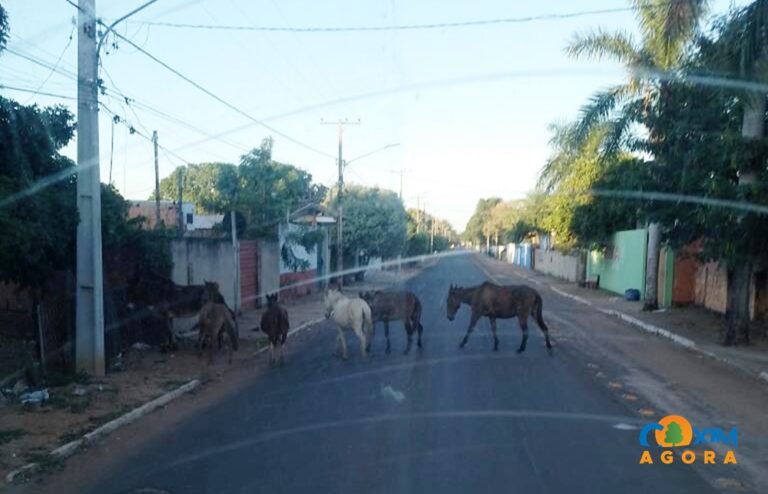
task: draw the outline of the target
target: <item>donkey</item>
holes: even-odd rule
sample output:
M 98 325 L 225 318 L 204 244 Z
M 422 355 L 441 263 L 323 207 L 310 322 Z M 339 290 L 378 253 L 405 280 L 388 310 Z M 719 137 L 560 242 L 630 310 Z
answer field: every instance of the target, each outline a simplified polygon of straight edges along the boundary
M 386 353 L 390 353 L 389 320 L 402 320 L 408 339 L 404 354 L 409 354 L 412 344 L 412 336 L 415 329 L 418 333 L 417 344 L 418 348 L 422 349 L 422 339 L 423 327 L 420 322 L 422 310 L 421 302 L 415 294 L 409 291 L 401 291 L 383 292 L 379 290 L 373 292 L 360 292 L 360 298 L 366 301 L 370 307 L 375 331 L 375 323 L 380 321 L 384 323 L 386 342 Z M 373 338 L 373 332 L 368 345 L 369 351 Z
M 326 291 L 324 299 L 326 311 L 326 318 L 332 318 L 337 326 L 337 347 L 341 345 L 343 359 L 347 360 L 348 356 L 346 341 L 343 330 L 352 328 L 360 342 L 361 354 L 363 358 L 367 357 L 367 350 L 373 330 L 371 310 L 367 303 L 361 299 L 352 299 L 345 296 L 338 289 L 330 288 Z
M 447 300 L 447 317 L 452 322 L 462 302 L 466 303 L 471 294 L 471 306 L 472 314 L 468 329 L 459 346 L 463 348 L 479 319 L 484 316 L 489 318 L 494 340 L 494 351 L 498 351 L 499 343 L 496 331 L 496 318 L 502 319 L 517 317 L 522 333 L 522 340 L 517 352 L 521 353 L 525 351 L 528 337 L 528 316 L 532 314 L 537 324 L 545 336 L 546 346 L 551 354 L 552 348 L 549 337 L 548 328 L 543 319 L 542 314 L 543 303 L 540 294 L 534 289 L 524 285 L 515 285 L 501 286 L 488 282 L 468 289 L 451 285 L 449 289 Z
M 275 348 L 279 345 L 280 353 L 280 364 L 284 363 L 284 347 L 290 326 L 287 310 L 278 303 L 278 293 L 271 295 L 267 295 L 267 310 L 262 314 L 260 328 L 268 337 L 270 344 L 271 353 L 270 364 L 275 365 Z
M 201 355 L 203 348 L 207 342 L 209 364 L 213 363 L 214 347 L 214 341 L 218 339 L 220 347 L 222 336 L 226 333 L 229 337 L 230 341 L 227 346 L 228 352 L 228 362 L 232 363 L 232 352 L 238 350 L 238 338 L 235 332 L 235 324 L 233 314 L 226 305 L 210 301 L 202 307 L 199 313 L 198 320 L 199 331 L 198 342 L 198 351 Z

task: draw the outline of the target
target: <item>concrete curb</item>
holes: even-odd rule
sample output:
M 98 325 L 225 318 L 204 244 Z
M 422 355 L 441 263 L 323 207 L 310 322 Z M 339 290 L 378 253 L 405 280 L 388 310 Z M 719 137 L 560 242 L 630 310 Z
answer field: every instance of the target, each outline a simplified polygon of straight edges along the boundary
M 756 374 L 731 360 L 699 347 L 693 340 L 686 338 L 668 330 L 640 320 L 620 311 L 598 307 L 587 299 L 566 292 L 553 286 L 549 286 L 550 289 L 559 295 L 576 301 L 583 304 L 591 307 L 604 314 L 615 317 L 648 333 L 663 337 L 671 341 L 676 344 L 719 362 L 734 368 L 744 373 L 755 377 L 763 382 L 768 383 L 768 372 L 764 371 Z
M 192 391 L 202 385 L 199 380 L 195 379 L 174 390 L 146 403 L 131 411 L 109 422 L 86 434 L 81 438 L 66 444 L 50 452 L 50 456 L 59 459 L 63 459 L 70 456 L 83 446 L 90 444 L 114 431 L 139 419 L 185 394 Z M 34 472 L 41 466 L 37 463 L 29 463 L 7 474 L 6 483 L 13 483 L 21 474 Z
M 295 334 L 305 330 L 312 326 L 322 322 L 327 318 L 323 317 L 308 321 L 289 331 L 287 336 L 291 336 Z M 268 344 L 262 348 L 261 348 L 254 352 L 253 356 L 256 356 L 270 349 Z

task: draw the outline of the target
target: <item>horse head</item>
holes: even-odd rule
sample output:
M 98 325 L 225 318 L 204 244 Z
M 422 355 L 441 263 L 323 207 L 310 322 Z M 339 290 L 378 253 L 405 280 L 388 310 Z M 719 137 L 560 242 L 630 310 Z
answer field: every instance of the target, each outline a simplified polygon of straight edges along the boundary
M 449 288 L 446 304 L 447 312 L 447 317 L 449 321 L 453 321 L 456 313 L 460 307 L 461 303 L 462 288 L 458 286 L 451 284 Z

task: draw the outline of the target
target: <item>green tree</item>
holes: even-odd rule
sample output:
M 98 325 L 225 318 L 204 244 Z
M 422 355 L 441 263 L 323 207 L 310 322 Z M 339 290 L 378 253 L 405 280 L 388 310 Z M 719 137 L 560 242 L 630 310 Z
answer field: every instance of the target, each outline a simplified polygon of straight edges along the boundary
M 406 212 L 402 203 L 396 193 L 384 189 L 350 185 L 345 188 L 343 210 L 344 266 L 353 266 L 358 257 L 363 265 L 367 264 L 368 259 L 375 257 L 392 258 L 402 254 L 406 243 Z M 335 199 L 328 202 L 335 209 Z
M 465 228 L 463 235 L 465 240 L 481 244 L 485 243 L 487 246 L 490 242 L 490 236 L 491 232 L 488 222 L 491 211 L 498 203 L 502 202 L 503 199 L 496 197 L 485 199 L 480 199 L 477 204 L 474 213 L 470 218 Z
M 580 142 L 585 142 L 593 129 L 605 121 L 609 122 L 609 129 L 602 133 L 600 150 L 607 155 L 626 148 L 634 139 L 630 134 L 634 124 L 643 124 L 648 128 L 650 141 L 664 140 L 658 129 L 646 121 L 647 108 L 653 99 L 663 106 L 668 104 L 668 83 L 665 77 L 658 78 L 659 73 L 673 74 L 685 63 L 690 45 L 698 31 L 699 22 L 706 12 L 708 2 L 704 0 L 684 0 L 660 3 L 643 0 L 633 0 L 639 26 L 640 39 L 637 43 L 631 34 L 625 31 L 611 33 L 599 30 L 576 36 L 566 49 L 567 53 L 578 58 L 610 58 L 626 66 L 631 74 L 627 82 L 597 93 L 582 110 L 579 124 L 575 130 L 576 139 Z M 657 307 L 656 281 L 659 250 L 658 224 L 652 223 L 649 227 L 649 240 L 646 276 L 645 309 L 653 309 Z
M 673 447 L 682 442 L 683 440 L 681 426 L 676 422 L 673 421 L 668 424 L 664 440 L 666 443 L 670 443 Z
M 231 197 L 229 193 L 237 186 L 238 172 L 236 165 L 215 162 L 211 163 L 191 164 L 185 167 L 178 167 L 168 176 L 162 179 L 160 183 L 161 198 L 165 200 L 176 200 L 178 196 L 178 189 L 179 177 L 181 174 L 183 186 L 183 201 L 194 203 L 201 213 L 215 213 L 228 211 L 231 206 Z
M 285 219 L 287 213 L 306 201 L 322 201 L 328 189 L 321 185 L 312 183 L 312 176 L 307 172 L 289 164 L 280 163 L 272 159 L 273 139 L 265 139 L 259 147 L 242 156 L 239 166 L 225 163 L 205 163 L 177 168 L 172 174 L 161 181 L 161 197 L 171 201 L 177 199 L 179 174 L 183 174 L 183 200 L 193 202 L 203 212 L 227 213 L 234 207 L 245 220 L 244 236 L 250 238 L 276 235 L 276 225 Z M 228 229 L 230 225 L 224 224 L 224 230 Z
M 768 0 L 757 0 L 732 14 L 724 24 L 719 42 L 725 55 L 722 59 L 726 68 L 746 79 L 764 82 L 768 79 L 768 40 L 765 33 L 768 28 Z M 764 196 L 765 165 L 767 156 L 765 140 L 766 95 L 763 89 L 742 92 L 740 100 L 742 112 L 741 139 L 733 154 L 733 159 L 740 161 L 737 171 L 737 196 L 740 201 L 753 202 Z M 728 310 L 730 317 L 725 343 L 731 344 L 738 333 L 749 339 L 750 325 L 749 309 L 750 303 L 750 287 L 753 267 L 759 264 L 763 257 L 762 252 L 755 256 L 753 250 L 747 247 L 736 260 L 732 255 L 728 267 Z M 741 239 L 754 237 L 754 231 L 744 229 L 761 220 L 740 215 L 735 224 Z

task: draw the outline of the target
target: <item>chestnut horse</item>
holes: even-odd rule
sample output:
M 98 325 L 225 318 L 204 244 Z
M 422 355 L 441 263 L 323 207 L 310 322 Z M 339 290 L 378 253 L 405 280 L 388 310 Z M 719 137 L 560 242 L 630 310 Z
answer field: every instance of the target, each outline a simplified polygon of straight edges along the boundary
M 551 353 L 552 346 L 549 339 L 548 328 L 542 317 L 542 309 L 543 303 L 540 294 L 534 289 L 524 285 L 515 285 L 501 286 L 489 282 L 485 282 L 479 286 L 468 288 L 450 286 L 447 301 L 447 318 L 452 321 L 461 304 L 466 303 L 471 305 L 472 314 L 468 330 L 460 344 L 460 349 L 465 346 L 471 333 L 481 317 L 488 317 L 490 322 L 494 340 L 494 351 L 498 350 L 499 342 L 496 331 L 496 318 L 503 319 L 517 317 L 522 333 L 522 340 L 517 352 L 525 352 L 528 336 L 528 316 L 533 315 L 536 322 L 544 334 L 547 348 Z

